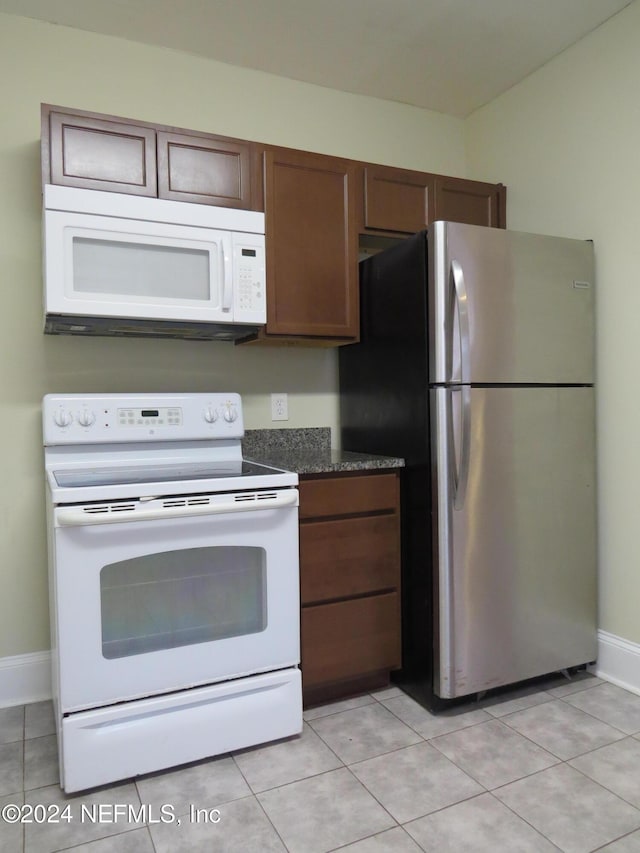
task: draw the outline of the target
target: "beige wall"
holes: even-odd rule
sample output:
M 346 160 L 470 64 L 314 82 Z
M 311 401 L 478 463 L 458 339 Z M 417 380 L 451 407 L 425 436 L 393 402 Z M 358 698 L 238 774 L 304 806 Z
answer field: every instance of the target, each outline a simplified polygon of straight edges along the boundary
M 640 4 L 638 0 L 569 50 L 467 120 L 465 128 L 468 172 L 479 179 L 501 180 L 508 185 L 508 227 L 592 239 L 595 243 L 597 291 L 597 382 L 599 454 L 600 628 L 640 644 L 640 500 L 637 493 L 640 480 L 640 206 Z
M 0 491 L 0 658 L 42 650 L 49 647 L 40 410 L 41 397 L 46 392 L 235 390 L 244 396 L 248 428 L 270 426 L 268 392 L 289 392 L 290 426 L 337 425 L 336 352 L 305 349 L 240 348 L 226 343 L 71 338 L 43 336 L 41 312 L 39 113 L 41 101 L 406 167 L 465 175 L 463 121 L 426 111 L 306 85 L 177 53 L 0 14 L 0 103 L 3 109 L 0 148 L 0 287 L 2 292 L 0 382 L 1 399 L 2 487 Z

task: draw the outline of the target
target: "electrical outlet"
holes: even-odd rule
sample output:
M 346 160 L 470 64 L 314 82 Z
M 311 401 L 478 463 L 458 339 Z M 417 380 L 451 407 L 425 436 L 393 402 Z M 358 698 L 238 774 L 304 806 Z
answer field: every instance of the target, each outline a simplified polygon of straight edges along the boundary
M 285 393 L 273 393 L 271 396 L 271 417 L 272 421 L 284 421 L 288 420 L 288 395 Z

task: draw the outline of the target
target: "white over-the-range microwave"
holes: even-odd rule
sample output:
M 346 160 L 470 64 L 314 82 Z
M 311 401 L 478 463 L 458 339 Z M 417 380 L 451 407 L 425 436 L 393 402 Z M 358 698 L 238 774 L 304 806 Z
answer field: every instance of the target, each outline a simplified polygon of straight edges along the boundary
M 254 335 L 266 321 L 265 252 L 264 213 L 134 196 L 116 193 L 49 185 L 44 187 L 44 282 L 45 332 L 53 334 L 86 334 L 233 340 Z

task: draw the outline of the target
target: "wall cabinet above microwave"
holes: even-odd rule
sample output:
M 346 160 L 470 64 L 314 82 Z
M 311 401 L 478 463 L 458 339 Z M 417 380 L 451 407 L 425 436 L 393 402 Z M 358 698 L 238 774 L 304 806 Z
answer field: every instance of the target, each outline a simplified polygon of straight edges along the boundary
M 54 184 L 265 212 L 267 321 L 257 332 L 244 338 L 243 342 L 316 346 L 338 346 L 359 340 L 359 305 L 358 258 L 426 227 L 432 220 L 441 219 L 506 228 L 506 193 L 505 186 L 357 161 L 44 104 L 42 108 L 42 184 Z
M 54 184 L 252 210 L 263 210 L 258 146 L 251 142 L 122 119 L 116 117 L 84 112 L 42 104 L 42 171 L 43 185 Z

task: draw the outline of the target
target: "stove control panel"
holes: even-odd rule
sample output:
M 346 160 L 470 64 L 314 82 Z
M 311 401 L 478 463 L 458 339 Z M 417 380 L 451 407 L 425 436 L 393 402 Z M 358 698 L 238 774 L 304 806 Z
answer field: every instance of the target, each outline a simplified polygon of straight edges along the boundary
M 182 409 L 178 407 L 171 408 L 165 407 L 159 407 L 155 408 L 121 408 L 117 409 L 118 425 L 121 427 L 141 427 L 170 425 L 179 426 L 183 424 L 182 415 Z
M 235 393 L 189 394 L 96 395 L 92 394 L 47 395 L 43 401 L 43 429 L 45 445 L 150 441 L 232 439 L 241 439 L 244 433 L 241 397 Z

